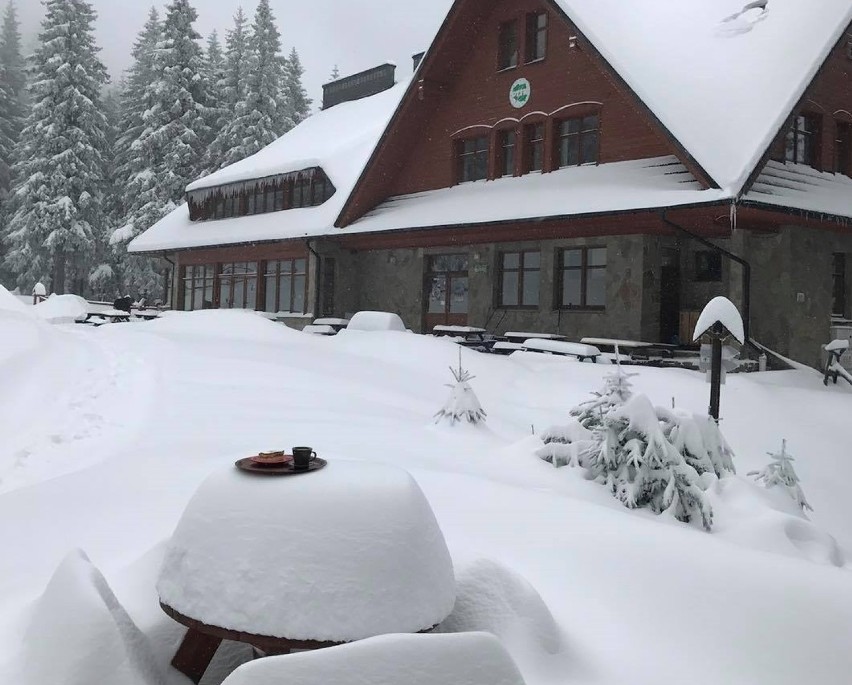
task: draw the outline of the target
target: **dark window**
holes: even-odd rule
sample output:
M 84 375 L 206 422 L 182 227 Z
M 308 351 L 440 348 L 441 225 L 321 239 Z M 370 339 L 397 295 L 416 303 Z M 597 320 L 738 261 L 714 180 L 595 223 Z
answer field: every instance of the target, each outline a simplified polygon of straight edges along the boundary
M 600 117 L 596 114 L 564 120 L 559 123 L 559 167 L 574 166 L 597 163 L 599 158 Z
M 253 310 L 257 308 L 258 266 L 257 262 L 236 262 L 219 264 L 219 308 L 230 309 L 249 309 Z
M 265 274 L 265 300 L 264 311 L 271 313 L 285 312 L 290 313 L 304 313 L 306 300 L 306 269 L 307 263 L 305 259 L 288 259 L 290 260 L 271 261 L 266 263 Z
M 500 24 L 499 31 L 498 68 L 500 70 L 516 67 L 519 59 L 518 40 L 518 20 L 514 20 Z
M 845 317 L 846 313 L 846 253 L 833 253 L 833 299 L 832 314 L 841 317 Z
M 795 116 L 786 136 L 785 143 L 785 154 L 784 158 L 786 162 L 816 166 L 818 161 L 820 122 L 818 116 L 809 114 Z
M 540 275 L 541 259 L 539 251 L 504 252 L 500 258 L 499 303 L 499 307 L 538 307 L 540 290 Z
M 604 309 L 606 304 L 606 272 L 607 248 L 579 248 L 562 250 L 560 261 L 560 290 L 558 299 L 560 308 Z
M 480 180 L 487 178 L 488 158 L 488 136 L 484 136 L 457 141 L 458 181 L 462 183 Z
M 438 317 L 437 321 L 445 320 L 452 315 L 463 315 L 468 313 L 469 275 L 468 277 L 469 260 L 467 254 L 452 254 L 448 255 L 433 255 L 428 258 L 426 275 L 428 303 L 427 316 Z
M 540 12 L 542 13 L 531 13 L 526 15 L 526 43 L 525 58 L 526 62 L 530 62 L 542 59 L 546 56 L 548 13 Z
M 516 140 L 517 136 L 515 131 L 501 131 L 498 137 L 500 158 L 498 164 L 498 176 L 513 176 L 515 169 L 515 158 Z
M 183 266 L 183 310 L 189 311 L 214 308 L 214 279 L 215 267 L 210 265 Z
M 704 251 L 699 251 L 695 253 L 695 280 L 699 282 L 714 282 L 721 281 L 722 277 L 722 264 L 721 253 L 709 250 Z
M 536 124 L 525 127 L 525 140 L 526 144 L 525 161 L 525 172 L 543 171 L 544 153 L 544 142 L 545 128 L 543 123 L 541 124 Z
M 835 171 L 846 176 L 852 176 L 852 124 L 845 122 L 836 122 L 835 151 Z

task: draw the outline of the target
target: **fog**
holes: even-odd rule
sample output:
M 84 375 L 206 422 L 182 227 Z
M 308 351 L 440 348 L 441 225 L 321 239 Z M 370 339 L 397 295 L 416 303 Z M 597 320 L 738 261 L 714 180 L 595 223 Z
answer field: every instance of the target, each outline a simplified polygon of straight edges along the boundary
M 342 76 L 388 61 L 398 64 L 398 78 L 411 73 L 411 55 L 427 48 L 451 4 L 451 0 L 314 0 L 305 3 L 292 0 L 271 0 L 285 52 L 295 45 L 305 68 L 304 83 L 316 106 L 321 98 L 321 87 L 337 64 Z M 130 50 L 152 4 L 162 10 L 167 3 L 138 0 L 89 0 L 98 12 L 97 39 L 102 49 L 102 57 L 115 81 L 130 62 Z M 215 28 L 223 41 L 238 6 L 242 6 L 250 20 L 253 15 L 257 0 L 196 0 L 192 3 L 200 15 L 195 28 L 206 37 Z M 16 0 L 25 46 L 30 50 L 35 44 L 43 9 L 41 0 Z

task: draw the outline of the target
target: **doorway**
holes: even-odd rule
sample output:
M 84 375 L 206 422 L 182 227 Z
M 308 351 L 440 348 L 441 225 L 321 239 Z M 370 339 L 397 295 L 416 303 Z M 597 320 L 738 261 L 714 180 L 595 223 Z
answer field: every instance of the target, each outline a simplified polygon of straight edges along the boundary
M 662 252 L 662 260 L 660 286 L 660 342 L 668 344 L 680 344 L 680 320 L 681 298 L 681 279 L 680 256 L 679 250 L 671 248 L 664 248 Z
M 429 332 L 437 325 L 467 325 L 468 317 L 469 283 L 469 259 L 467 254 L 445 254 L 427 256 L 426 271 L 424 282 L 424 332 Z

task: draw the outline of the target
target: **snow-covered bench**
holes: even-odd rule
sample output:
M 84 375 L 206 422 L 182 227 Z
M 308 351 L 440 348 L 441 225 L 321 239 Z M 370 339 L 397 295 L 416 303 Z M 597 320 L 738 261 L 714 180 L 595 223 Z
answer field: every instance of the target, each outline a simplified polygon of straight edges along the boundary
M 595 363 L 602 353 L 599 348 L 594 346 L 580 343 L 575 343 L 549 339 L 529 339 L 524 342 L 522 346 L 524 350 L 529 351 L 557 355 L 575 357 L 582 362 L 588 359 Z
M 334 336 L 338 332 L 331 325 L 315 324 L 308 324 L 303 330 L 304 333 L 325 336 Z
M 522 343 L 503 341 L 497 341 L 492 347 L 491 351 L 496 354 L 507 355 L 517 351 L 521 351 L 525 348 Z
M 850 346 L 850 340 L 835 339 L 824 347 L 829 356 L 826 364 L 826 368 L 824 378 L 824 384 L 827 385 L 831 379 L 837 385 L 838 378 L 842 377 L 852 385 L 852 375 L 842 365 L 840 360 L 844 353 L 848 351 Z

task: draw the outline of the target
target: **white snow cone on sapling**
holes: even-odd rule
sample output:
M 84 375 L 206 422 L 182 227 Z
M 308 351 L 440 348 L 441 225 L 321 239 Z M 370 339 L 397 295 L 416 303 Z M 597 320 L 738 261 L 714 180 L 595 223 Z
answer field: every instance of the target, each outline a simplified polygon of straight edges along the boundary
M 767 489 L 778 488 L 784 489 L 803 511 L 813 509 L 809 504 L 800 485 L 799 479 L 792 464 L 794 458 L 787 451 L 787 442 L 783 440 L 781 453 L 768 453 L 773 461 L 761 470 L 748 472 L 748 476 L 753 476 L 758 483 L 762 481 Z
M 461 350 L 459 350 L 459 369 L 449 368 L 456 382 L 446 386 L 451 388 L 451 392 L 443 408 L 435 414 L 436 423 L 440 423 L 442 420 L 449 421 L 450 425 L 460 422 L 466 421 L 473 425 L 484 423 L 487 416 L 469 382 L 475 377 L 462 367 L 461 360 Z

